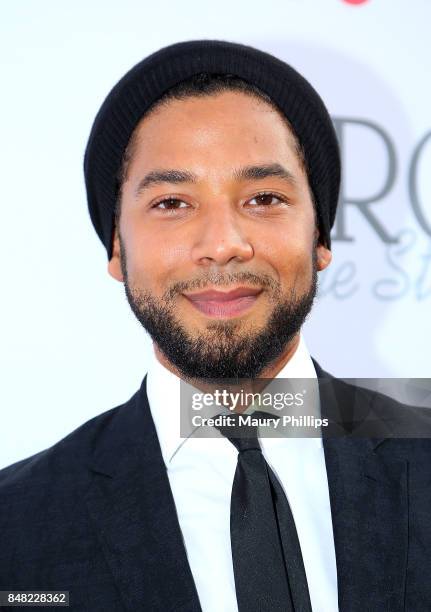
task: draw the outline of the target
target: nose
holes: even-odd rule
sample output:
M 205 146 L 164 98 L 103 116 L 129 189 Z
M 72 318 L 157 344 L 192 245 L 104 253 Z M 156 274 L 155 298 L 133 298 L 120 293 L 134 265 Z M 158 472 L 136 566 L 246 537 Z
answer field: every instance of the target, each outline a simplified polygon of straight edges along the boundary
M 192 250 L 192 258 L 194 262 L 199 265 L 207 265 L 216 264 L 222 266 L 232 261 L 241 262 L 245 262 L 251 259 L 254 255 L 254 251 L 250 240 L 246 235 L 243 227 L 241 227 L 241 220 L 236 217 L 235 212 L 227 207 L 217 206 L 200 220 L 196 240 Z

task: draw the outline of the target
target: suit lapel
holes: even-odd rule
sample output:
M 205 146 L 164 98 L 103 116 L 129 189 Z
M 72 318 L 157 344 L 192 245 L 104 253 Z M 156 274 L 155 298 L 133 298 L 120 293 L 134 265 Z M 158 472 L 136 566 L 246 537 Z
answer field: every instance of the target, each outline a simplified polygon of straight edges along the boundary
M 146 379 L 141 388 L 124 406 L 113 412 L 113 419 L 100 436 L 90 469 L 92 473 L 92 485 L 85 500 L 105 557 L 121 595 L 126 609 L 134 612 L 150 610 L 164 612 L 201 612 L 196 589 L 188 562 L 169 482 L 146 395 Z
M 332 516 L 337 567 L 339 602 L 340 612 L 361 612 L 365 610 L 398 612 L 404 609 L 404 595 L 407 566 L 408 524 L 407 462 L 395 459 L 382 452 L 392 441 L 381 439 L 357 438 L 342 436 L 328 437 L 323 439 Z M 330 415 L 338 420 L 338 427 L 342 427 L 341 414 L 352 414 L 353 406 L 358 407 L 358 399 L 355 395 L 355 388 L 333 378 L 317 366 L 321 396 L 322 416 Z M 344 429 L 348 430 L 354 418 L 348 415 Z M 360 411 L 366 414 L 369 407 L 360 405 Z

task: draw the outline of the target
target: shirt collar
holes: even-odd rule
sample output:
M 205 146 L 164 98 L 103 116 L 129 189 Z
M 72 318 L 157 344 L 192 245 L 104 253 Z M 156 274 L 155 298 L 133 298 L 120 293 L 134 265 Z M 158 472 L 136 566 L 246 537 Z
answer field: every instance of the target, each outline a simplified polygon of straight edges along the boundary
M 187 439 L 180 436 L 180 378 L 174 374 L 159 362 L 153 349 L 147 375 L 147 395 L 153 419 L 157 433 L 165 465 L 168 466 L 174 456 Z M 311 358 L 301 333 L 297 349 L 290 359 L 274 378 L 310 378 L 317 379 L 317 375 Z

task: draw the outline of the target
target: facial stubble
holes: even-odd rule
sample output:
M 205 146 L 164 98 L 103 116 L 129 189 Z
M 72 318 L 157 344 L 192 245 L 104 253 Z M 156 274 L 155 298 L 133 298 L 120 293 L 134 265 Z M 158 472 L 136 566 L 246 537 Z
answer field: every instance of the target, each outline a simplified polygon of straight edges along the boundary
M 126 296 L 133 313 L 163 354 L 185 379 L 191 380 L 218 379 L 256 379 L 266 368 L 280 357 L 298 333 L 311 309 L 317 290 L 317 260 L 315 244 L 311 254 L 311 277 L 307 291 L 297 294 L 297 282 L 294 282 L 287 294 L 283 295 L 280 284 L 268 275 L 246 272 L 209 274 L 193 281 L 174 283 L 160 299 L 149 292 L 130 284 L 127 269 L 127 263 L 124 245 L 120 237 L 121 265 Z M 205 330 L 192 335 L 187 331 L 175 314 L 176 301 L 182 292 L 220 285 L 228 286 L 241 283 L 266 289 L 272 311 L 263 327 L 246 331 L 242 330 L 240 321 L 230 319 L 209 321 Z

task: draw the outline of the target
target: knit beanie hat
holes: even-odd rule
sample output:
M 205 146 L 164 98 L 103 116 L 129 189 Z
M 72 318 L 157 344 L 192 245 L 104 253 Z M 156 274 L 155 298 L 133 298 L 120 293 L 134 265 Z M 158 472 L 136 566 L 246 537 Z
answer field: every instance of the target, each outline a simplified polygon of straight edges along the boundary
M 124 152 L 134 129 L 144 114 L 167 90 L 181 82 L 200 73 L 234 75 L 257 87 L 271 98 L 288 120 L 302 148 L 305 159 L 309 184 L 315 203 L 321 242 L 330 248 L 330 230 L 334 222 L 340 183 L 340 159 L 338 143 L 329 114 L 321 98 L 310 84 L 291 66 L 269 54 L 248 46 L 230 42 L 203 40 L 177 43 L 159 50 L 137 64 L 121 78 L 105 99 L 94 121 L 85 152 L 84 171 L 90 217 L 98 235 L 105 246 L 109 260 L 112 255 L 112 244 L 115 221 L 114 212 L 119 190 L 118 176 Z

